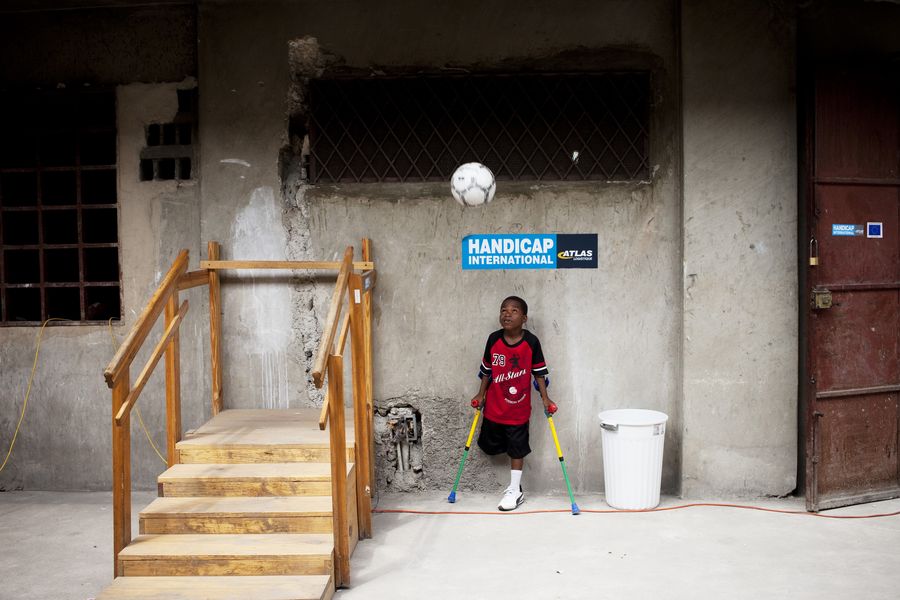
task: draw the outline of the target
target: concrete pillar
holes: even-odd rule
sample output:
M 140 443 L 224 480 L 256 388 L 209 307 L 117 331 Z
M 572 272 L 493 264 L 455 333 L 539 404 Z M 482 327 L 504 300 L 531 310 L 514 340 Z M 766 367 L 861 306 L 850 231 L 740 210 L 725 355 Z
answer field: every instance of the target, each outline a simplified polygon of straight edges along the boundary
M 798 334 L 796 232 L 797 207 L 796 106 L 794 91 L 794 34 L 792 22 L 766 2 L 695 0 L 682 4 L 683 132 L 684 189 L 683 194 L 684 258 L 683 489 L 684 496 L 788 494 L 796 485 Z

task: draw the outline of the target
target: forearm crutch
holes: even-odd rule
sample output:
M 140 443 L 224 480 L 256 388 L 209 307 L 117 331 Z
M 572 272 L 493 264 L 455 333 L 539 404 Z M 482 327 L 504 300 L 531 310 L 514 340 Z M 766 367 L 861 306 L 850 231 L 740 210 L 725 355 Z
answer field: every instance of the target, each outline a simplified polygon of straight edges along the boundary
M 549 408 L 544 412 L 550 428 L 555 445 L 557 453 L 564 477 L 571 503 L 572 514 L 577 515 L 581 513 L 575 501 L 571 485 L 568 476 L 564 457 L 558 439 L 555 427 L 553 422 L 552 415 L 557 409 L 556 405 L 551 402 Z
M 476 410 L 465 447 L 452 490 L 448 497 L 448 503 L 455 503 L 456 497 L 456 492 L 463 470 L 466 459 L 468 455 L 481 410 L 481 405 L 478 403 L 473 401 L 473 406 Z

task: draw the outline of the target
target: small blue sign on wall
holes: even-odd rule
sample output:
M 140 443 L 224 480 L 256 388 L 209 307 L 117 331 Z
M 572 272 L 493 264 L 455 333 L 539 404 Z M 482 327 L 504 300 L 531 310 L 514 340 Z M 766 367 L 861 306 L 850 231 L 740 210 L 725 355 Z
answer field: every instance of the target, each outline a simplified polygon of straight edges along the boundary
M 847 236 L 852 237 L 865 235 L 865 231 L 862 225 L 856 224 L 832 224 L 832 236 Z
M 463 270 L 590 268 L 597 268 L 597 234 L 476 234 L 463 237 L 461 257 Z
M 878 239 L 883 238 L 883 222 L 867 222 L 866 236 L 869 238 L 876 238 Z

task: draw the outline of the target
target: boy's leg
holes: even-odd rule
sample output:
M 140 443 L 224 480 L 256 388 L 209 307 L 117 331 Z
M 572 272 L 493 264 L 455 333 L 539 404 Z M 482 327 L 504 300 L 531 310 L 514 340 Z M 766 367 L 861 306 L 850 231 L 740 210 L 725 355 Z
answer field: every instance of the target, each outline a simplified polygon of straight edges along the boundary
M 510 484 L 497 508 L 502 511 L 513 510 L 524 502 L 524 494 L 521 487 L 521 480 L 524 463 L 524 458 L 531 450 L 529 445 L 528 422 L 519 426 L 507 426 L 507 430 L 511 472 Z
M 510 458 L 511 476 L 509 489 L 520 490 L 521 488 L 521 479 L 524 463 L 524 458 Z
M 511 458 L 510 462 L 511 464 L 511 471 L 510 484 L 507 489 L 522 493 L 521 481 L 524 463 L 524 459 L 518 458 L 517 459 Z

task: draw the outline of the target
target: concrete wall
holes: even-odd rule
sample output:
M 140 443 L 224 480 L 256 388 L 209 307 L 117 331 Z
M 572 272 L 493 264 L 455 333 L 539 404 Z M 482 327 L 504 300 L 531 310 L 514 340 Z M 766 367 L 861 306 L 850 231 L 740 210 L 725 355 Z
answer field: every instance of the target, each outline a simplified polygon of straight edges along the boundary
M 41 11 L 15 12 L 15 1 L 0 5 L 0 79 L 3 83 L 42 85 L 70 82 L 97 84 L 114 84 L 132 82 L 178 81 L 196 74 L 196 22 L 194 9 L 189 6 L 100 8 L 80 10 Z
M 149 31 L 162 22 L 173 24 L 181 8 L 171 13 L 160 10 L 79 11 L 45 14 L 3 15 L 4 87 L 27 87 L 60 83 L 76 87 L 86 82 L 111 86 L 120 81 L 179 79 L 179 83 L 122 85 L 117 87 L 119 231 L 123 321 L 107 326 L 46 327 L 27 409 L 10 461 L 0 475 L 0 489 L 109 489 L 111 474 L 111 394 L 101 374 L 181 247 L 191 249 L 191 268 L 197 268 L 200 222 L 198 182 L 139 182 L 139 151 L 144 145 L 144 126 L 149 123 L 171 121 L 177 110 L 176 88 L 196 86 L 195 80 L 186 77 L 183 68 L 194 63 L 193 46 L 168 46 L 172 40 L 166 36 L 151 43 Z M 197 289 L 182 293 L 192 304 L 182 332 L 183 423 L 186 429 L 200 425 L 209 416 L 208 347 L 208 311 L 204 294 Z M 19 418 L 35 352 L 37 328 L 0 327 L 0 438 L 4 457 Z M 156 476 L 164 469 L 133 413 L 132 420 L 132 472 L 135 488 L 154 489 Z M 149 433 L 164 453 L 164 369 L 161 364 L 137 403 Z M 35 52 L 34 40 L 43 40 L 50 30 L 60 34 L 66 53 L 35 57 L 31 64 L 24 53 Z M 143 58 L 118 54 L 116 39 L 143 43 L 142 50 L 159 52 L 160 63 L 147 64 Z M 162 329 L 157 325 L 144 352 L 139 354 L 130 373 L 135 379 Z M 40 68 L 31 73 L 23 66 L 36 63 Z M 7 49 L 21 62 L 7 61 Z
M 793 30 L 785 16 L 771 13 L 767 3 L 734 2 L 691 1 L 683 4 L 684 190 L 684 325 L 683 494 L 694 497 L 721 494 L 752 495 L 782 495 L 794 490 L 796 472 L 797 406 L 797 369 L 796 114 L 794 91 Z
M 380 278 L 375 298 L 375 399 L 380 411 L 408 403 L 423 415 L 422 473 L 397 476 L 391 449 L 379 443 L 379 487 L 392 489 L 449 488 L 471 417 L 467 402 L 477 388 L 476 372 L 486 335 L 496 328 L 500 299 L 513 292 L 525 296 L 531 306 L 529 326 L 541 337 L 553 377 L 552 394 L 562 408 L 556 420 L 577 490 L 602 488 L 597 413 L 606 408 L 638 406 L 663 410 L 673 416 L 663 481 L 668 492 L 678 489 L 681 296 L 679 281 L 681 224 L 677 186 L 677 91 L 674 60 L 676 23 L 670 2 L 587 3 L 455 3 L 452 9 L 399 1 L 376 8 L 365 2 L 337 2 L 325 12 L 285 2 L 200 4 L 201 136 L 204 172 L 202 237 L 221 241 L 227 258 L 334 259 L 363 236 L 372 238 Z M 315 37 L 320 51 L 345 68 L 388 70 L 413 66 L 435 69 L 448 65 L 484 68 L 541 63 L 568 51 L 596 58 L 592 68 L 621 68 L 623 59 L 653 70 L 655 87 L 651 147 L 652 182 L 631 184 L 541 185 L 500 184 L 495 201 L 486 208 L 464 210 L 451 200 L 446 185 L 302 186 L 294 182 L 295 164 L 287 164 L 279 180 L 278 156 L 288 140 L 289 40 Z M 276 286 L 262 278 L 236 275 L 224 284 L 226 407 L 316 405 L 321 399 L 308 383 L 310 361 L 327 307 L 332 279 Z M 461 272 L 459 252 L 463 235 L 490 232 L 598 232 L 601 268 L 596 271 Z M 526 486 L 534 491 L 565 490 L 545 421 L 536 410 L 532 431 L 534 454 L 527 462 Z M 475 454 L 462 484 L 492 491 L 507 483 L 509 464 Z
M 550 395 L 562 406 L 556 421 L 576 490 L 603 489 L 597 412 L 614 407 L 650 407 L 670 414 L 663 480 L 664 491 L 690 495 L 781 494 L 793 489 L 796 457 L 796 173 L 791 21 L 760 3 L 667 2 L 459 2 L 448 8 L 404 0 L 373 8 L 368 2 L 344 0 L 322 8 L 290 1 L 199 3 L 200 163 L 203 184 L 136 181 L 143 124 L 173 115 L 175 87 L 190 86 L 192 37 L 145 33 L 183 8 L 149 9 L 145 27 L 121 16 L 146 9 L 111 9 L 117 17 L 88 20 L 82 10 L 44 17 L 50 29 L 61 19 L 97 29 L 80 48 L 87 53 L 97 40 L 143 39 L 162 54 L 175 38 L 168 62 L 109 52 L 88 63 L 39 57 L 35 73 L 4 61 L 3 84 L 182 82 L 118 87 L 120 228 L 124 299 L 123 336 L 179 247 L 190 247 L 195 264 L 208 239 L 222 242 L 224 258 L 334 259 L 363 236 L 371 237 L 380 276 L 375 298 L 375 396 L 381 427 L 390 408 L 410 405 L 421 413 L 424 437 L 414 456 L 419 471 L 398 475 L 393 450 L 378 439 L 378 489 L 449 489 L 470 420 L 477 364 L 504 295 L 522 294 L 531 305 L 529 326 L 542 340 L 553 378 Z M 624 184 L 500 184 L 495 202 L 481 209 L 461 209 L 443 185 L 305 185 L 300 181 L 296 141 L 289 136 L 289 115 L 304 75 L 288 57 L 292 39 L 313 51 L 312 71 L 332 65 L 360 70 L 459 67 L 501 70 L 543 67 L 593 69 L 636 67 L 652 70 L 651 182 Z M 91 489 L 109 486 L 109 395 L 100 375 L 113 350 L 104 327 L 48 328 L 26 420 L 10 465 L 0 476 L 0 488 Z M 295 407 L 321 404 L 309 375 L 334 277 L 228 274 L 223 282 L 225 407 Z M 462 272 L 459 242 L 468 233 L 597 232 L 600 240 L 600 268 L 595 271 Z M 206 306 L 204 293 L 193 290 L 183 350 L 185 429 L 208 417 Z M 35 329 L 0 328 L 0 441 L 11 438 L 31 364 Z M 565 490 L 545 421 L 536 411 L 524 485 L 533 492 Z M 40 16 L 4 14 L 4 48 L 27 63 L 27 41 L 48 35 Z M 463 489 L 497 490 L 506 484 L 508 465 L 475 452 L 463 478 Z M 133 426 L 136 487 L 151 487 L 162 466 Z M 163 442 L 161 373 L 141 397 L 145 420 L 158 443 Z

